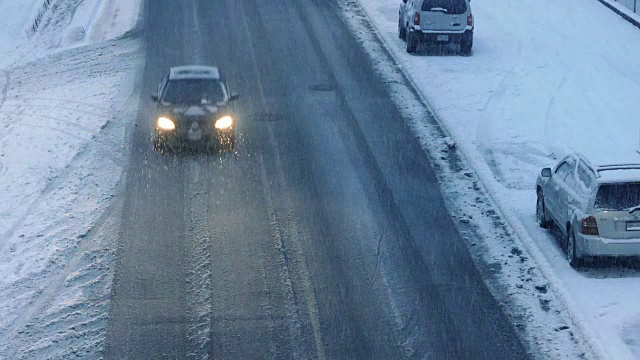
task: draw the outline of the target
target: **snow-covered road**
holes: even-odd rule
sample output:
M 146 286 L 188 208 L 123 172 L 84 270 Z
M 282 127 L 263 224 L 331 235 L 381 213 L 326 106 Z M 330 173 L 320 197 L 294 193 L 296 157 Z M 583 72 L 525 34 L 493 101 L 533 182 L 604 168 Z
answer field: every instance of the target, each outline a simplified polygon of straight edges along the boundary
M 474 0 L 472 4 L 476 23 L 474 52 L 472 57 L 459 57 L 455 48 L 425 48 L 416 56 L 406 55 L 403 42 L 397 38 L 397 16 L 399 0 L 358 0 L 405 73 L 410 77 L 438 115 L 440 120 L 486 187 L 535 262 L 569 309 L 568 314 L 587 337 L 596 355 L 606 355 L 613 359 L 640 358 L 640 273 L 635 262 L 624 264 L 594 264 L 594 268 L 576 271 L 568 266 L 557 238 L 535 225 L 535 179 L 541 167 L 553 163 L 555 159 L 570 150 L 611 155 L 633 152 L 638 144 L 637 102 L 640 91 L 640 31 L 597 1 L 570 0 L 559 2 L 551 0 L 527 0 L 515 2 L 506 0 Z
M 112 230 L 117 227 L 121 202 L 114 195 L 122 177 L 127 155 L 127 129 L 137 108 L 137 98 L 134 93 L 134 74 L 140 62 L 138 44 L 132 40 L 107 41 L 133 28 L 137 20 L 136 1 L 120 0 L 69 1 L 45 6 L 42 0 L 24 1 L 0 0 L 0 20 L 6 30 L 0 33 L 0 51 L 3 55 L 0 65 L 0 179 L 2 186 L 0 199 L 0 359 L 94 356 L 102 347 L 110 289 L 112 260 L 115 238 Z M 130 15 L 117 17 L 122 3 Z M 77 11 L 79 6 L 92 7 L 92 12 Z M 71 27 L 82 30 L 69 37 Z M 37 17 L 39 25 L 36 30 L 32 25 Z

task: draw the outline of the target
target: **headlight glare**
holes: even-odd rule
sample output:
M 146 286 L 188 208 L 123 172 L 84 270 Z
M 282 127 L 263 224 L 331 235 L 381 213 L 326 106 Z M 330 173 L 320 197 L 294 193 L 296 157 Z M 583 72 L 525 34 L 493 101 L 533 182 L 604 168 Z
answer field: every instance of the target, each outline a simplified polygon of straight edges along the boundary
M 175 123 L 170 119 L 166 117 L 159 117 L 157 121 L 157 126 L 159 129 L 168 130 L 174 130 L 175 128 Z
M 215 121 L 215 128 L 218 129 L 228 129 L 232 127 L 233 125 L 233 119 L 231 116 L 227 115 L 222 117 Z

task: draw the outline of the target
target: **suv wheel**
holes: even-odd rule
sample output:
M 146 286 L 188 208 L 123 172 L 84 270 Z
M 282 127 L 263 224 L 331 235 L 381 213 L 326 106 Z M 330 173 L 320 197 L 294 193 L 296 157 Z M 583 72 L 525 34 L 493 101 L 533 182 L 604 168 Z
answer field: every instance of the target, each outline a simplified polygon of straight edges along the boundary
M 544 229 L 548 229 L 550 227 L 550 223 L 547 216 L 545 206 L 543 193 L 541 191 L 537 193 L 536 215 L 537 221 L 540 227 Z
M 398 35 L 400 39 L 405 40 L 406 40 L 407 33 L 406 29 L 403 25 L 402 23 L 402 19 L 399 19 L 398 24 Z
M 572 268 L 577 268 L 583 266 L 583 259 L 578 257 L 577 254 L 576 248 L 575 233 L 572 227 L 569 227 L 568 231 L 567 240 L 567 246 L 566 253 L 567 259 L 569 263 Z
M 412 54 L 410 53 L 414 53 L 417 51 L 418 41 L 417 37 L 414 33 L 410 31 L 406 33 L 406 52 Z

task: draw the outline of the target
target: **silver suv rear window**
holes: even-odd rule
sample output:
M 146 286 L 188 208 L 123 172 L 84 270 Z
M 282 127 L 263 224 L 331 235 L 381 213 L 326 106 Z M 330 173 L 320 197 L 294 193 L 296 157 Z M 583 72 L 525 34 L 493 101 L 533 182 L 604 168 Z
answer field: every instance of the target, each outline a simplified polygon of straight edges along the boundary
M 640 183 L 624 183 L 620 184 L 604 184 L 599 187 L 596 197 L 594 206 L 596 209 L 609 210 L 614 210 L 618 211 L 623 210 L 628 210 L 639 205 L 640 205 Z
M 433 9 L 445 9 L 447 14 L 464 14 L 467 10 L 466 0 L 424 0 L 422 4 L 421 11 L 430 11 Z

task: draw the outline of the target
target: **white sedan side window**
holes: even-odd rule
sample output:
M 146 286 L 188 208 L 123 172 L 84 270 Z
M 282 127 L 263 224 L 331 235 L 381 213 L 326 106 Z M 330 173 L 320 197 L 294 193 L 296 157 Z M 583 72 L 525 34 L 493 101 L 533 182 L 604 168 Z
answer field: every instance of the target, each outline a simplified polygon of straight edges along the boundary
M 578 167 L 578 171 L 577 173 L 580 185 L 581 185 L 582 189 L 582 190 L 586 191 L 590 190 L 593 185 L 594 181 L 591 171 L 581 162 Z

